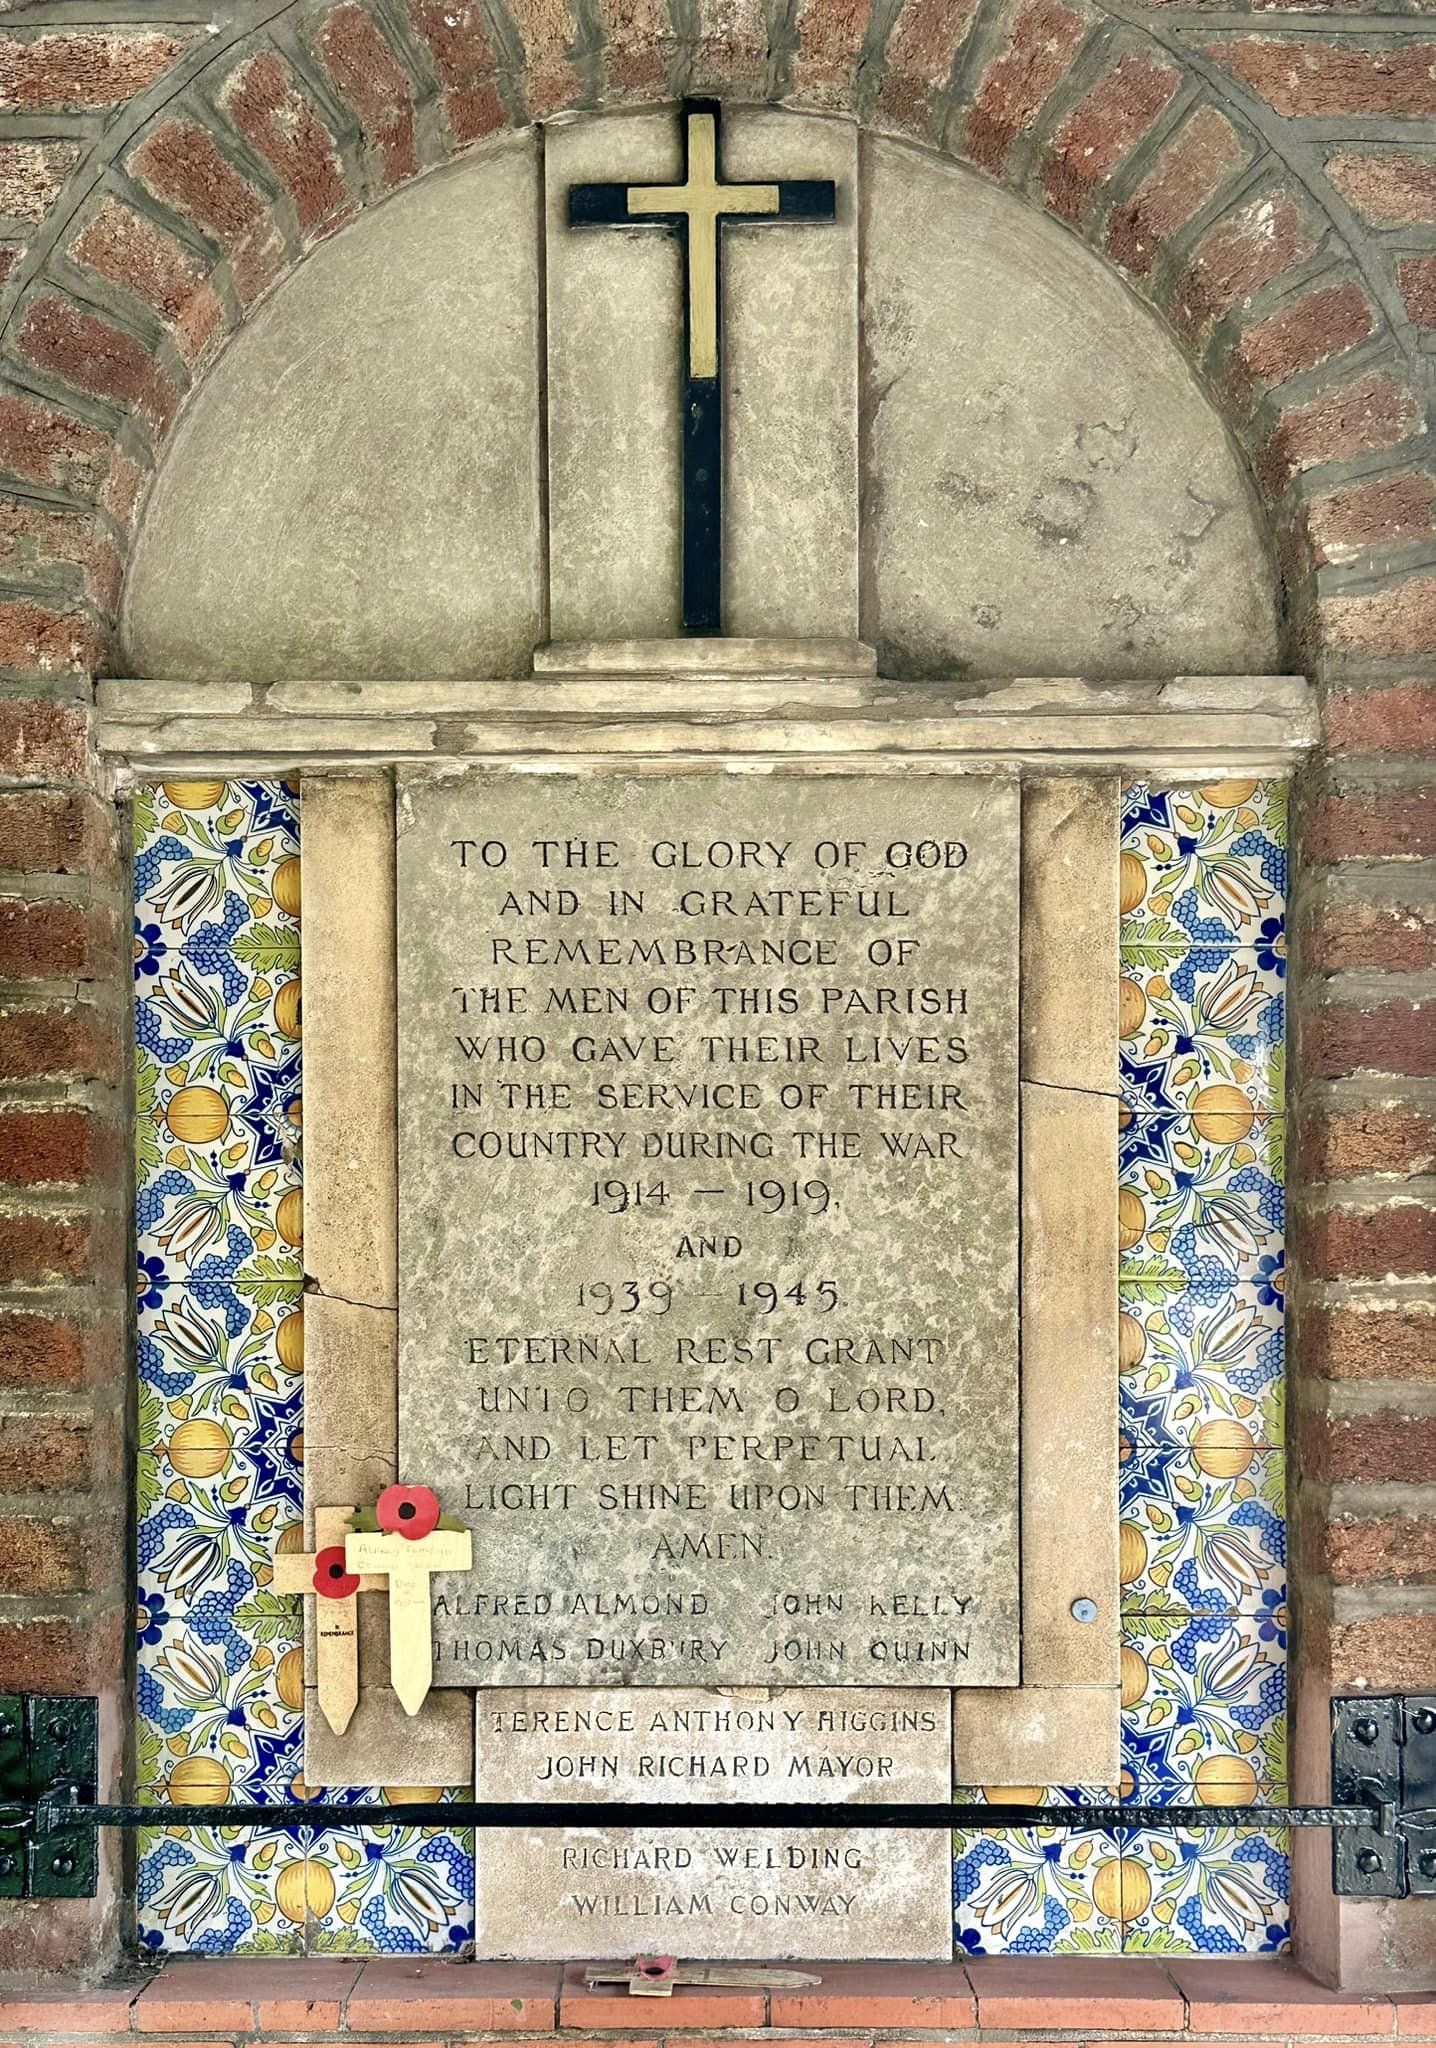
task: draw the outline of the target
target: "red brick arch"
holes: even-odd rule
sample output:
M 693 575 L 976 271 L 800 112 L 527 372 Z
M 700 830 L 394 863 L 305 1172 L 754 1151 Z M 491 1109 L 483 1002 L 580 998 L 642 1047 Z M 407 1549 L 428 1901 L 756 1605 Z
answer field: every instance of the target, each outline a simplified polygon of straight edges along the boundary
M 0 401 L 0 488 L 20 590 L 0 598 L 0 664 L 92 671 L 104 665 L 135 507 L 178 409 L 230 334 L 308 249 L 395 187 L 511 125 L 696 89 L 856 115 L 868 125 L 934 146 L 1040 205 L 1096 249 L 1166 320 L 1242 445 L 1272 516 L 1294 625 L 1292 651 L 1436 641 L 1425 619 L 1436 582 L 1388 595 L 1353 584 L 1352 562 L 1431 527 L 1432 480 L 1412 458 L 1425 419 L 1397 283 L 1372 265 L 1333 182 L 1287 148 L 1271 105 L 1292 96 L 1281 50 L 1259 36 L 1197 45 L 1154 34 L 1080 0 L 800 0 L 793 18 L 756 0 L 522 0 L 343 0 L 326 8 L 297 0 L 254 37 L 175 30 L 45 30 L 11 46 L 0 81 L 19 104 L 101 109 L 94 145 L 79 153 L 6 290 Z M 1387 85 L 1420 100 L 1419 66 Z M 1348 99 L 1373 89 L 1364 74 L 1344 77 Z M 1418 307 L 1433 290 L 1424 272 L 1414 282 Z

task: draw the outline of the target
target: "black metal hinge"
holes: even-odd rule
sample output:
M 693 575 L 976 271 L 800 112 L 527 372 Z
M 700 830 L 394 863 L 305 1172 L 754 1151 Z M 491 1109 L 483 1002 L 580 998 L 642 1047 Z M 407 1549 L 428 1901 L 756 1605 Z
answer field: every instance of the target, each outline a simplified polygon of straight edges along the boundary
M 19 1817 L 5 1811 L 0 1820 L 20 1819 L 20 1826 L 0 1826 L 0 1899 L 88 1897 L 95 1891 L 97 1834 L 93 1828 L 45 1804 L 48 1796 L 58 1792 L 71 1804 L 87 1804 L 96 1798 L 99 1702 L 92 1698 L 0 1695 L 0 1807 L 26 1809 Z
M 1365 1804 L 1372 1815 L 1366 1826 L 1336 1831 L 1333 1844 L 1334 1890 L 1341 1895 L 1377 1898 L 1436 1895 L 1436 1696 L 1416 1697 L 1344 1698 L 1333 1702 L 1333 1800 Z

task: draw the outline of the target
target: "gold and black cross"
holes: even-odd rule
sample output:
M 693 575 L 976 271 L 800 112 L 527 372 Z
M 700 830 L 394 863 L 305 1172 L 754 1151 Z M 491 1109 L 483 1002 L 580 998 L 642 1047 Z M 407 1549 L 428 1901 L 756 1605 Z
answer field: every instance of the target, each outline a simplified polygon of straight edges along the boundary
M 725 183 L 721 169 L 719 104 L 695 99 L 682 106 L 683 172 L 678 184 L 593 183 L 571 186 L 568 196 L 569 226 L 656 225 L 678 235 L 684 262 L 684 368 L 682 392 L 683 502 L 683 622 L 689 633 L 708 634 L 721 631 L 722 463 L 722 396 L 721 229 L 730 224 L 833 221 L 835 214 L 834 181 L 785 179 L 758 183 Z

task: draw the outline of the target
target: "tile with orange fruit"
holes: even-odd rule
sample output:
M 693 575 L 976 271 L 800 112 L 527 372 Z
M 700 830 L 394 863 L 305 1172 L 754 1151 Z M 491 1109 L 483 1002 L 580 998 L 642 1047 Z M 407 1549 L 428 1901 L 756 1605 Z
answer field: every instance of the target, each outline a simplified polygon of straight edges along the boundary
M 303 1377 L 299 816 L 296 790 L 283 783 L 212 779 L 171 781 L 135 796 L 135 907 L 138 1437 L 137 1446 L 137 1789 L 157 1820 L 140 1838 L 136 1905 L 139 1940 L 152 1951 L 230 1954 L 450 1952 L 472 1937 L 472 1839 L 459 1829 L 247 1830 L 165 1827 L 164 1806 L 308 1801 L 317 1796 L 301 1777 L 305 1671 L 300 1600 L 273 1591 L 273 1556 L 302 1542 Z M 342 1801 L 383 1795 L 341 1787 L 325 1794 Z

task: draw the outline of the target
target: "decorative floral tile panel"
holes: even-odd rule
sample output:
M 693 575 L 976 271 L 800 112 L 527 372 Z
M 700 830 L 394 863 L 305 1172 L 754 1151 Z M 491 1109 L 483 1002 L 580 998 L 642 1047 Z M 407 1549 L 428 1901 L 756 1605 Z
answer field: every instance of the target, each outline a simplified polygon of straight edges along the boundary
M 303 1388 L 299 806 L 296 789 L 280 781 L 173 780 L 134 797 L 138 1267 L 138 1786 L 154 1804 L 279 1803 L 315 1797 L 302 1778 L 303 1652 L 300 1601 L 272 1592 L 272 1557 L 302 1526 Z M 137 1928 L 146 1948 L 219 1954 L 447 1952 L 472 1940 L 472 1841 L 467 1831 L 436 1829 L 275 1830 L 167 1829 L 158 1823 L 140 1837 Z M 356 1789 L 326 1793 L 334 1799 L 383 1797 Z
M 1273 1616 L 1161 1614 L 1124 1616 L 1122 1658 L 1122 1755 L 1124 1791 L 1137 1802 L 1236 1805 L 1284 1800 L 1287 1785 L 1285 1628 Z
M 1115 1832 L 1032 1827 L 981 1833 L 961 1829 L 954 1836 L 954 1921 L 956 1954 L 1118 1954 L 1122 1946 L 1122 1907 L 1119 1838 Z
M 1119 1236 L 1123 1803 L 1216 1805 L 1279 1803 L 1286 1797 L 1286 1585 L 1284 1475 L 1284 1270 L 1286 786 L 1241 778 L 1178 791 L 1131 785 L 1124 793 L 1120 870 Z M 959 1946 L 973 1953 L 1068 1952 L 1087 1947 L 1151 1955 L 1266 1953 L 1289 1944 L 1287 1840 L 1281 1831 L 1225 1828 L 1191 1834 L 1132 1829 L 1106 1838 L 1030 1829 L 959 1838 L 954 1918 Z M 1023 1793 L 1022 1799 L 1102 1803 L 1101 1792 Z
M 166 1829 L 164 1804 L 314 1799 L 301 1774 L 303 1680 L 300 1605 L 270 1590 L 270 1560 L 302 1513 L 303 1399 L 298 796 L 286 783 L 186 779 L 135 797 L 139 1404 L 139 1785 L 158 1817 L 139 1840 L 138 1931 L 147 1948 L 220 1954 L 446 1953 L 472 1940 L 472 1834 L 436 1828 Z M 1121 1242 L 1123 1485 L 1123 1800 L 1225 1804 L 1281 1799 L 1286 1784 L 1282 1419 L 1285 788 L 1231 780 L 1192 791 L 1127 791 L 1122 845 Z M 1286 1838 L 1279 1831 L 1023 1830 L 961 1832 L 954 1842 L 954 1927 L 959 1953 L 1254 1953 L 1288 1942 Z M 1021 1803 L 1108 1804 L 1108 1788 L 1004 1788 Z M 324 1788 L 330 1801 L 383 1799 L 374 1788 Z
M 156 1827 L 139 1831 L 137 1855 L 137 1930 L 143 1947 L 168 1954 L 188 1952 L 210 1955 L 302 1955 L 307 1949 L 310 1881 L 307 1829 L 264 1831 Z

